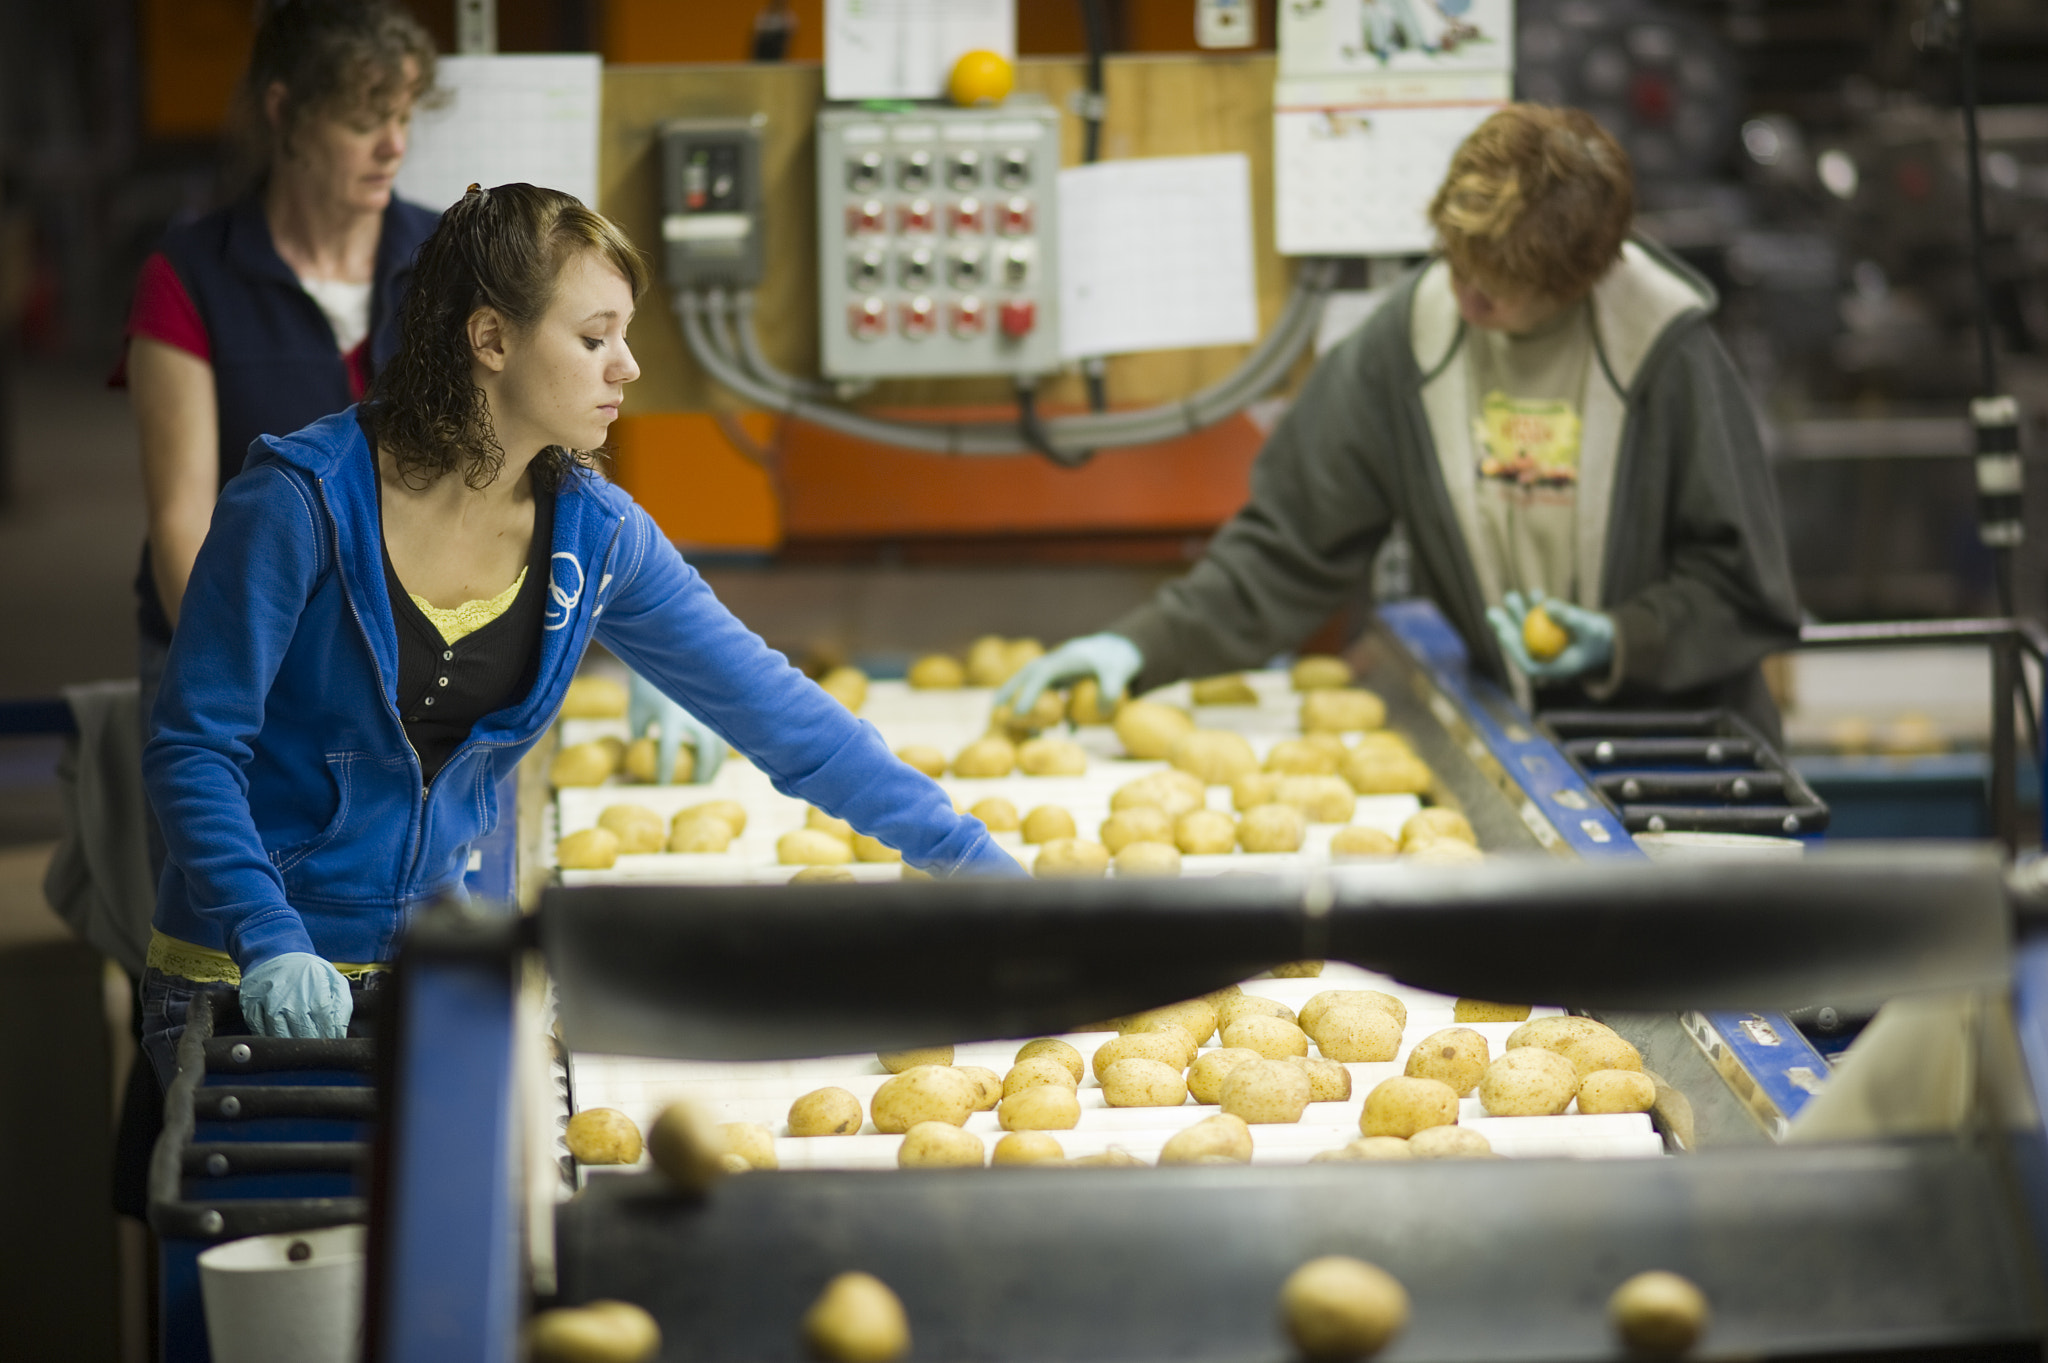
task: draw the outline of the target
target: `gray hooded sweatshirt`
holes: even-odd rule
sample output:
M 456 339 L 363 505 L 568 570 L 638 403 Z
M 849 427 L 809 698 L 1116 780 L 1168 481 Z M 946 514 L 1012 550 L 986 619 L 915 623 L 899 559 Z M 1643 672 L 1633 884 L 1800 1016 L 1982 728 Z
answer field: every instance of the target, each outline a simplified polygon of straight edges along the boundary
M 1604 703 L 1635 708 L 1727 705 L 1777 739 L 1780 725 L 1758 663 L 1797 641 L 1799 614 L 1775 491 L 1749 400 L 1733 364 L 1706 321 L 1718 301 L 1710 284 L 1650 243 L 1634 239 L 1590 294 L 1596 358 L 1584 396 L 1575 553 L 1578 604 L 1610 613 L 1616 624 L 1616 666 L 1593 684 Z M 1133 640 L 1145 659 L 1133 693 L 1180 679 L 1255 666 L 1298 643 L 1363 588 L 1379 546 L 1396 521 L 1408 527 L 1419 589 L 1434 600 L 1467 642 L 1478 670 L 1509 685 L 1508 669 L 1483 613 L 1499 592 L 1481 581 L 1469 545 L 1477 534 L 1465 336 L 1445 262 L 1436 259 L 1405 280 L 1361 328 L 1322 359 L 1253 465 L 1250 502 L 1218 533 L 1195 568 L 1108 628 Z M 1587 703 L 1586 687 L 1546 687 L 1536 698 L 1545 707 Z

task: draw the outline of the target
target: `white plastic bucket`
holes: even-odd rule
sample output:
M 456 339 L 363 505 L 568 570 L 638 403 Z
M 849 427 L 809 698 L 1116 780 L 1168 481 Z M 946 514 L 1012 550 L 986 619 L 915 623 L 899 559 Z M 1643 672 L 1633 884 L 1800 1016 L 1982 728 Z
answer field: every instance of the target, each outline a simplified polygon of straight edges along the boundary
M 222 1243 L 201 1253 L 198 1259 L 206 1324 L 214 1363 L 355 1363 L 361 1354 L 366 1226 L 355 1224 L 302 1232 L 263 1235 Z

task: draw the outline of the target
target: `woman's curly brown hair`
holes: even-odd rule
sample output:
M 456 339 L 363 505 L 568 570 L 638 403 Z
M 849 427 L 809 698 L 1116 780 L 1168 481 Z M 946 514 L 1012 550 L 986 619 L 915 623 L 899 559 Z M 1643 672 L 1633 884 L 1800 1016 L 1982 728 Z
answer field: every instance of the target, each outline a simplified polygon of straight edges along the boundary
M 484 191 L 475 186 L 451 207 L 419 250 L 401 317 L 399 349 L 375 378 L 362 410 L 367 426 L 409 486 L 426 487 L 450 472 L 460 472 L 467 486 L 480 489 L 495 480 L 505 460 L 484 391 L 474 382 L 469 320 L 482 309 L 494 309 L 515 333 L 530 333 L 548 312 L 562 267 L 577 253 L 594 250 L 629 281 L 636 301 L 651 281 L 645 258 L 618 227 L 567 193 L 514 182 Z M 596 469 L 601 452 L 548 447 L 530 466 L 537 487 L 554 488 L 573 468 Z

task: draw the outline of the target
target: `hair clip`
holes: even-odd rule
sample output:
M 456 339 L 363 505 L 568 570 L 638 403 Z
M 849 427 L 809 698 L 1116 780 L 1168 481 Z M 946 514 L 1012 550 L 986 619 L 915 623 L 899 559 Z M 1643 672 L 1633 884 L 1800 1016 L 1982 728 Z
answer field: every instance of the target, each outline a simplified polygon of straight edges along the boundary
M 465 192 L 465 198 L 469 195 L 481 195 L 487 199 L 489 191 L 476 182 L 472 182 Z

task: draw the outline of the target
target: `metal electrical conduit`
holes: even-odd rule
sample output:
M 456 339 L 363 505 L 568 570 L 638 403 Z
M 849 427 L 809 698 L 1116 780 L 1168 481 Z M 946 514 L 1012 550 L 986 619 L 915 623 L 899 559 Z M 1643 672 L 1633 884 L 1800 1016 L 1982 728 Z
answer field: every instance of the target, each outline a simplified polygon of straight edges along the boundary
M 866 440 L 925 452 L 958 456 L 1015 455 L 1035 449 L 1015 422 L 918 422 L 871 417 L 821 401 L 829 386 L 783 373 L 765 358 L 753 326 L 754 298 L 747 291 L 730 300 L 720 290 L 704 294 L 678 290 L 673 300 L 687 345 L 711 376 L 752 404 Z M 1337 269 L 1333 261 L 1309 260 L 1301 263 L 1293 290 L 1273 330 L 1231 375 L 1183 400 L 1131 411 L 1073 415 L 1042 422 L 1041 431 L 1056 451 L 1071 452 L 1154 443 L 1202 429 L 1237 413 L 1280 383 L 1312 338 Z

